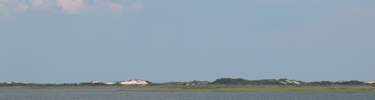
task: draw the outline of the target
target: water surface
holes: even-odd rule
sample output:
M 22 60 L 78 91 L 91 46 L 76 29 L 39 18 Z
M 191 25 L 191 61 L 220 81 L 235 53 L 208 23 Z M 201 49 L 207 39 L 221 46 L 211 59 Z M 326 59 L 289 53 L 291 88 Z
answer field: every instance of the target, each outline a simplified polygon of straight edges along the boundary
M 153 92 L 131 91 L 118 91 L 111 89 L 88 89 L 84 90 L 74 89 L 69 89 L 65 90 L 0 90 L 0 100 L 375 100 L 375 93 L 329 93 L 307 92 Z

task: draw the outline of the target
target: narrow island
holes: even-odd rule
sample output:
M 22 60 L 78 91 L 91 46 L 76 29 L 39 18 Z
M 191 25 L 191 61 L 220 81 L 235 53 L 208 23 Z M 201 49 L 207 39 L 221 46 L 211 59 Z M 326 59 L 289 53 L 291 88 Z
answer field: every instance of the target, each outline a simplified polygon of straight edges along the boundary
M 134 79 L 126 81 L 112 82 L 104 82 L 98 81 L 75 83 L 49 84 L 43 84 L 23 82 L 8 82 L 0 83 L 0 90 L 32 89 L 113 89 L 121 91 L 138 91 L 161 92 L 354 92 L 375 93 L 375 81 L 359 81 L 355 80 L 347 81 L 338 81 L 334 82 L 328 81 L 306 82 L 295 80 L 290 80 L 285 78 L 281 79 L 272 79 L 252 80 L 248 80 L 240 78 L 221 78 L 212 82 L 208 81 L 202 81 L 176 82 L 154 83 L 146 80 Z

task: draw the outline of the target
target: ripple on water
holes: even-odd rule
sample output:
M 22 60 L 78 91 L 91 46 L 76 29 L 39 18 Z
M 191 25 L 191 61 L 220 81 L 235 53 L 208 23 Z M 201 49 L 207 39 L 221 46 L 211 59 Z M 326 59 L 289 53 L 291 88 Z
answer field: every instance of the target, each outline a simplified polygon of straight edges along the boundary
M 330 93 L 308 92 L 153 92 L 131 91 L 118 91 L 111 89 L 98 89 L 100 90 L 92 89 L 83 90 L 75 89 L 68 89 L 66 90 L 0 90 L 0 100 L 49 100 L 53 99 L 64 100 L 250 100 L 312 100 L 319 100 L 323 99 L 336 100 L 373 100 L 375 97 L 375 93 Z

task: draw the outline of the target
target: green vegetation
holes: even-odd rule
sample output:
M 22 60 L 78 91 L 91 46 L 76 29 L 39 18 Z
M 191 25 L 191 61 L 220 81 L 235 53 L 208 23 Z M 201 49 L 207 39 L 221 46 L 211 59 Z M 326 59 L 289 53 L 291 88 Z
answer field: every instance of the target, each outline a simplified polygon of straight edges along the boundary
M 350 81 L 344 81 L 332 82 L 328 81 L 312 82 L 306 82 L 294 80 L 285 79 L 274 79 L 252 80 L 247 80 L 240 78 L 222 78 L 216 80 L 212 82 L 206 81 L 176 82 L 154 83 L 147 81 L 148 85 L 122 85 L 117 82 L 116 84 L 109 85 L 102 83 L 87 82 L 77 83 L 52 84 L 18 83 L 0 83 L 0 90 L 28 89 L 113 89 L 125 91 L 168 91 L 175 92 L 173 91 L 190 92 L 228 92 L 370 92 L 375 93 L 375 84 L 370 84 L 359 81 L 354 80 Z
M 176 88 L 173 88 L 169 89 L 161 89 L 143 90 L 140 91 L 153 91 L 170 92 L 371 92 L 375 93 L 375 90 L 361 90 L 343 89 L 335 89 L 317 88 L 226 88 L 208 89 L 197 89 L 199 88 L 192 89 Z
M 206 85 L 184 86 L 180 85 L 156 86 L 142 86 L 136 85 L 122 86 L 118 86 L 114 85 L 112 86 L 16 86 L 0 87 L 0 90 L 6 90 L 29 89 L 114 89 L 124 91 L 138 91 L 161 92 L 364 92 L 375 93 L 375 87 L 373 86 L 348 86 L 342 85 L 320 86 L 299 86 L 271 85 Z
M 366 92 L 375 93 L 375 87 L 371 86 L 344 86 L 340 85 L 328 86 L 319 87 L 315 86 L 281 86 L 277 85 L 267 86 L 236 86 L 232 85 L 222 86 L 211 85 L 209 86 L 193 86 L 167 87 L 154 87 L 139 89 L 128 90 L 124 89 L 121 91 L 142 91 L 163 92 Z
M 256 80 L 247 80 L 240 78 L 235 79 L 231 78 L 220 78 L 222 79 L 218 79 L 213 82 L 212 83 L 212 84 L 219 85 L 283 85 L 283 84 L 279 82 L 281 81 L 286 80 L 288 79 L 278 79 L 280 80 L 272 79 Z
M 13 90 L 30 89 L 141 89 L 147 87 L 145 86 L 9 86 L 3 87 L 4 86 L 0 87 L 0 90 Z

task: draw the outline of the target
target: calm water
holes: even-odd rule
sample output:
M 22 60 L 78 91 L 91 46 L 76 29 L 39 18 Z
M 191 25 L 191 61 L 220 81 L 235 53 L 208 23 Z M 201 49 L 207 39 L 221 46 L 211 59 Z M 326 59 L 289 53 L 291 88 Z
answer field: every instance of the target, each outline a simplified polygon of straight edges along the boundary
M 375 93 L 316 93 L 282 92 L 137 92 L 127 91 L 105 90 L 75 90 L 69 89 L 71 90 L 0 90 L 0 100 L 375 100 Z

